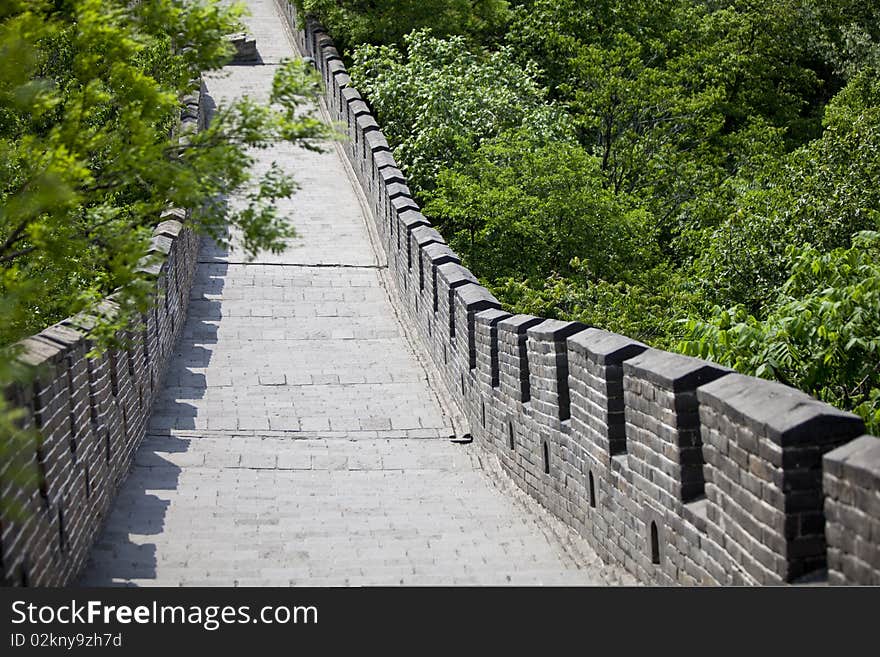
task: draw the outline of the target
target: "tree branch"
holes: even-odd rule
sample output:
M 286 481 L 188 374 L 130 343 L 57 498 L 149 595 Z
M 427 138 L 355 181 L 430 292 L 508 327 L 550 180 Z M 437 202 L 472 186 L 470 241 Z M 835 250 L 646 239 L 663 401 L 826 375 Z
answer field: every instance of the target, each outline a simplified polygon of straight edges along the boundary
M 36 250 L 37 247 L 32 246 L 1 256 L 0 257 L 0 264 L 4 264 L 11 261 L 16 258 L 30 253 Z

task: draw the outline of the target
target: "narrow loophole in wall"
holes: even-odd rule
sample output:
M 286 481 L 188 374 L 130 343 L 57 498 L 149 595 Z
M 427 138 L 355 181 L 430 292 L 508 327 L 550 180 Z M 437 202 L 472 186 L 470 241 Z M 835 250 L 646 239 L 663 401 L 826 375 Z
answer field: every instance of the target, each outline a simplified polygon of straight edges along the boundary
M 84 469 L 85 483 L 85 490 L 87 499 L 91 497 L 92 488 L 91 484 L 90 471 L 87 465 Z
M 41 410 L 40 395 L 40 385 L 38 380 L 35 380 L 32 385 L 32 395 L 34 406 L 34 420 L 36 429 L 39 430 L 43 428 L 43 411 Z
M 544 473 L 549 475 L 550 471 L 550 463 L 549 448 L 548 444 L 545 440 L 543 443 L 543 453 Z
M 71 357 L 67 357 L 65 366 L 68 391 L 68 419 L 70 427 L 70 448 L 75 457 L 76 451 L 76 444 L 77 430 L 74 395 L 75 395 L 75 390 L 73 378 L 73 361 Z
M 111 390 L 113 396 L 118 396 L 119 391 L 117 365 L 117 355 L 115 351 L 110 351 L 109 354 L 110 374 Z
M 449 338 L 450 342 L 454 342 L 456 334 L 455 315 L 455 308 L 454 289 L 450 288 L 448 292 L 448 300 L 447 298 L 449 314 Z
M 26 556 L 22 561 L 19 571 L 19 582 L 22 587 L 30 587 L 30 568 L 29 563 Z
M 461 391 L 462 396 L 466 395 L 465 394 L 465 377 L 463 371 L 460 375 Z
M 509 448 L 514 451 L 515 448 L 515 438 L 513 422 L 509 420 L 508 424 L 509 434 Z
M 63 509 L 59 503 L 58 514 L 58 531 L 59 549 L 62 553 L 66 552 L 67 544 L 66 532 L 64 514 Z
M 486 426 L 486 409 L 485 402 L 482 402 L 481 406 L 482 422 L 482 427 L 485 428 Z
M 49 498 L 47 476 L 47 471 L 44 452 L 42 446 L 39 446 L 36 451 L 37 463 L 38 488 L 42 499 L 47 509 L 49 505 Z
M 97 425 L 98 421 L 98 405 L 95 388 L 96 386 L 96 375 L 93 368 L 93 359 L 87 359 L 88 388 L 89 396 L 90 418 L 92 425 Z
M 111 438 L 109 430 L 105 430 L 105 442 L 106 462 L 109 464 L 111 460 Z
M 650 538 L 651 542 L 651 559 L 653 564 L 660 564 L 660 559 L 659 540 L 658 529 L 655 521 L 652 520 L 650 530 L 651 534 Z
M 588 475 L 589 495 L 589 502 L 591 508 L 596 508 L 596 498 L 595 493 L 594 476 L 591 470 Z
M 154 335 L 156 338 L 156 352 L 161 358 L 162 350 L 162 346 L 160 340 L 161 330 L 159 304 L 156 303 L 153 308 L 153 319 Z
M 520 387 L 521 403 L 529 403 L 531 399 L 530 390 L 530 372 L 526 345 L 526 341 L 521 341 L 518 346 L 519 353 Z

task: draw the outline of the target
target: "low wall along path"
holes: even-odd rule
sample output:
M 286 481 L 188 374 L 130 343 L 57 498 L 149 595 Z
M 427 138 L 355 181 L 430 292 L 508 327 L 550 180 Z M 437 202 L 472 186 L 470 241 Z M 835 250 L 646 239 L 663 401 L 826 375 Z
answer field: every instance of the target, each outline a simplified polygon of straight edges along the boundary
M 380 127 L 351 81 L 331 39 L 317 22 L 298 20 L 288 0 L 250 0 L 249 34 L 256 38 L 259 59 L 204 79 L 201 97 L 188 110 L 191 127 L 207 108 L 243 94 L 266 100 L 277 63 L 301 53 L 313 59 L 327 87 L 321 110 L 349 136 L 321 155 L 280 144 L 256 154 L 260 170 L 275 161 L 293 174 L 302 189 L 279 207 L 300 233 L 282 253 L 250 261 L 191 235 L 182 212 L 170 211 L 156 230 L 154 249 L 166 256 L 157 273 L 160 301 L 133 336 L 132 347 L 88 360 L 87 322 L 74 317 L 25 341 L 24 360 L 44 367 L 37 382 L 8 392 L 26 412 L 25 424 L 41 430 L 42 442 L 16 456 L 40 468 L 39 490 L 3 489 L 29 510 L 25 520 L 3 521 L 0 564 L 7 585 L 84 585 L 707 584 L 880 583 L 880 440 L 865 435 L 862 420 L 779 384 L 739 375 L 714 364 L 658 350 L 597 328 L 505 312 L 419 211 Z

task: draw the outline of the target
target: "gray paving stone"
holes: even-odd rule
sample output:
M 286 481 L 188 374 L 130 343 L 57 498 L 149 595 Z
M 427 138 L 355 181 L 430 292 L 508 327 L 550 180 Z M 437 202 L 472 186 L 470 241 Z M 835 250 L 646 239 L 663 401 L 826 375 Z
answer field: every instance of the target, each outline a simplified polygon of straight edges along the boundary
M 560 537 L 518 489 L 497 472 L 485 470 L 473 447 L 448 443 L 451 427 L 394 313 L 381 284 L 359 201 L 335 150 L 316 154 L 279 144 L 256 154 L 258 170 L 274 161 L 292 173 L 302 188 L 292 199 L 279 202 L 278 210 L 295 225 L 298 235 L 281 254 L 265 254 L 250 262 L 205 240 L 187 322 L 152 415 L 152 423 L 80 582 L 89 585 L 234 585 L 238 586 L 295 585 L 603 584 L 631 581 L 605 567 L 577 536 Z M 235 66 L 205 82 L 217 105 L 242 94 L 265 100 L 270 89 L 274 62 L 295 54 L 273 0 L 251 0 L 247 32 L 255 37 L 264 66 Z

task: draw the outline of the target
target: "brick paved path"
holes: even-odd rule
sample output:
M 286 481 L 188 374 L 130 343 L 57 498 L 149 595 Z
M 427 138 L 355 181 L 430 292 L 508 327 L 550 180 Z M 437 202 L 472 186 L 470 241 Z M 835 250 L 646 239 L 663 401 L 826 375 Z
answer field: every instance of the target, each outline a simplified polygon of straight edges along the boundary
M 274 160 L 294 174 L 302 189 L 279 207 L 300 233 L 283 254 L 262 256 L 252 263 L 205 242 L 191 298 L 188 321 L 152 417 L 151 428 L 80 582 L 85 585 L 603 584 L 631 580 L 601 564 L 585 543 L 550 518 L 514 487 L 476 446 L 449 443 L 450 424 L 388 300 L 359 201 L 336 150 L 319 155 L 281 145 L 259 154 L 261 167 Z M 242 93 L 265 99 L 278 60 L 295 54 L 273 0 L 251 0 L 250 32 L 256 37 L 263 65 L 228 67 L 226 76 L 207 80 L 208 91 L 218 105 Z

